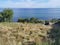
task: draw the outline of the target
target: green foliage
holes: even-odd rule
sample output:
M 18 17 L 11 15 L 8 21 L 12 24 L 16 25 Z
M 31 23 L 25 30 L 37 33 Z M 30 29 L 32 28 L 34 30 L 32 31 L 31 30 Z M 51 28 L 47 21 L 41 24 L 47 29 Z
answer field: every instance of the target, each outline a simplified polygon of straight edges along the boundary
M 32 17 L 33 18 L 24 18 L 26 19 L 22 18 L 19 18 L 17 22 L 22 22 L 33 23 L 42 23 L 43 25 L 44 21 L 42 20 L 40 20 L 36 18 Z
M 2 20 L 7 21 L 11 21 L 11 20 L 13 16 L 13 11 L 12 10 L 8 8 L 9 9 L 4 9 L 3 12 L 3 17 L 4 19 Z
M 24 22 L 24 19 L 20 18 L 19 18 L 17 22 Z
M 19 18 L 17 22 L 23 22 L 21 23 L 28 22 L 29 22 L 29 19 L 28 18 L 22 19 L 24 18 Z
M 0 13 L 0 22 L 4 21 L 3 20 L 3 17 L 1 11 Z
M 49 38 L 51 39 L 53 44 L 51 45 L 60 45 L 60 40 L 59 42 L 60 38 L 60 21 L 57 22 L 53 24 L 53 28 L 51 30 L 49 34 Z
M 49 25 L 49 21 L 45 21 L 45 25 Z
M 25 22 L 29 22 L 29 18 L 25 18 L 24 21 Z
M 37 23 L 38 19 L 33 17 L 31 19 L 30 17 L 30 22 L 33 23 Z
M 53 19 L 49 21 L 53 23 L 58 21 L 56 20 L 58 19 Z
M 42 45 L 49 45 L 47 40 L 46 42 L 42 42 Z
M 59 20 L 54 24 L 56 24 L 60 25 L 60 20 Z
M 37 23 L 41 23 L 44 24 L 44 20 L 38 20 Z
M 13 16 L 13 12 L 12 9 L 8 9 L 10 8 L 6 9 L 5 9 L 1 12 L 0 13 L 0 22 L 8 22 L 6 21 L 10 22 L 11 21 Z
M 51 20 L 50 21 L 50 22 L 55 23 L 59 21 L 60 21 L 60 19 L 53 19 Z

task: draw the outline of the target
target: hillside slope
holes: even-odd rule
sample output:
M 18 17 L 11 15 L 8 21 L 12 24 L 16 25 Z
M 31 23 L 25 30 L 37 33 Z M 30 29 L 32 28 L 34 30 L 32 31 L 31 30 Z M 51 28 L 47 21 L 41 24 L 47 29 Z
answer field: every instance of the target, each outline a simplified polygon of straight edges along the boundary
M 0 23 L 0 45 L 28 45 L 27 41 L 28 42 L 32 43 L 30 44 L 36 43 L 36 45 L 42 45 L 42 41 L 47 41 L 44 39 L 46 39 L 48 35 L 47 34 L 47 30 L 48 32 L 51 28 L 50 24 L 49 26 L 47 26 L 42 24 L 38 24 L 28 23 L 10 23 L 4 22 L 6 23 Z

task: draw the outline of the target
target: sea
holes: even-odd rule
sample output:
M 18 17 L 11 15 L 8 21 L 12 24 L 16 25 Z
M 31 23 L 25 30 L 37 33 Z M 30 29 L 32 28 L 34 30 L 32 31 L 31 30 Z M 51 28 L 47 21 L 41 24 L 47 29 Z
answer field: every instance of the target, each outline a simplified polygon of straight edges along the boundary
M 11 8 L 13 11 L 14 12 L 13 17 L 13 21 L 16 21 L 20 18 L 29 18 L 33 17 L 43 20 L 47 20 L 56 19 L 54 18 L 59 19 L 60 19 L 60 8 Z M 4 8 L 0 8 L 0 11 L 3 11 Z

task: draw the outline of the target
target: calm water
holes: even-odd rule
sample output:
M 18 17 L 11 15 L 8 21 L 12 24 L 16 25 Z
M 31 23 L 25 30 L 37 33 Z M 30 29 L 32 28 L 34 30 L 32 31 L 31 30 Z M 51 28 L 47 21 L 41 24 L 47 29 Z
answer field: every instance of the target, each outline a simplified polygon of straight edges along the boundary
M 13 20 L 13 21 L 17 21 L 18 18 L 26 18 L 35 17 L 40 19 L 47 20 L 54 18 L 60 18 L 60 9 L 56 8 L 13 8 L 14 13 Z M 0 11 L 2 10 L 4 9 L 0 9 Z

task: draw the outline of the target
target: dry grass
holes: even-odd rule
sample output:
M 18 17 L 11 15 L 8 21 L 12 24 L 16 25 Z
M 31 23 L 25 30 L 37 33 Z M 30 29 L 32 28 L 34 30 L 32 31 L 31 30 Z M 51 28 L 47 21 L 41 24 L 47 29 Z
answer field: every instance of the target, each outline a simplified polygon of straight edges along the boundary
M 51 26 L 46 26 L 42 24 L 38 24 L 28 23 L 14 23 L 10 22 L 12 23 L 5 22 L 4 23 L 0 23 L 0 45 L 23 45 L 21 44 L 29 41 L 33 42 L 37 42 L 35 43 L 38 44 L 36 43 L 40 44 L 41 40 L 45 37 L 47 36 L 47 31 L 51 29 Z M 39 42 L 40 43 L 38 43 L 38 42 Z

